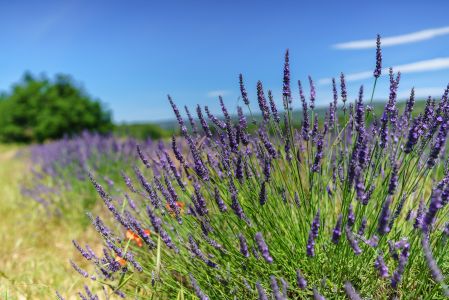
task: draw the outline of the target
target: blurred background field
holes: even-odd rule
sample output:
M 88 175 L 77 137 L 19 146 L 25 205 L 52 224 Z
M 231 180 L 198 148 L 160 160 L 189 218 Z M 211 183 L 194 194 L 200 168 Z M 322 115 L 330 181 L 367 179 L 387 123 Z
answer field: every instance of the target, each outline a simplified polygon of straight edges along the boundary
M 71 271 L 71 267 L 68 263 L 67 257 L 73 257 L 76 251 L 71 243 L 72 238 L 95 244 L 93 229 L 79 224 L 47 215 L 43 212 L 41 205 L 23 196 L 20 191 L 20 184 L 29 174 L 29 156 L 24 146 L 2 145 L 0 149 L 0 187 L 1 199 L 0 211 L 1 221 L 0 232 L 0 256 L 2 260 L 0 267 L 0 290 L 2 299 L 49 299 L 54 298 L 54 292 L 56 288 L 64 290 L 71 294 L 82 288 L 82 281 L 79 275 Z

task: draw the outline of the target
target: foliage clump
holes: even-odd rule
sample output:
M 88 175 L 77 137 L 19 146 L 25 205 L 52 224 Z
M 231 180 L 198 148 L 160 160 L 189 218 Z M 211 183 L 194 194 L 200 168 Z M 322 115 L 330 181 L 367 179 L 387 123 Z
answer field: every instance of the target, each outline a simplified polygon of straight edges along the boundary
M 45 75 L 35 76 L 26 72 L 21 81 L 13 86 L 10 91 L 1 95 L 0 100 L 0 142 L 17 142 L 21 143 L 40 142 L 61 138 L 66 135 L 70 136 L 80 133 L 85 130 L 102 133 L 109 132 L 112 128 L 111 114 L 98 100 L 93 98 L 68 75 L 58 74 L 52 80 Z

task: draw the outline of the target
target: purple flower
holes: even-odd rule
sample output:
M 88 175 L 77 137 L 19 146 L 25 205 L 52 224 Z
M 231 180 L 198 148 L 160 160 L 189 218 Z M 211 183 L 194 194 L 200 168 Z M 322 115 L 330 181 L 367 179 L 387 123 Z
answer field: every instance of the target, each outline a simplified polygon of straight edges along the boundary
M 263 119 L 268 122 L 270 117 L 269 110 L 265 97 L 263 89 L 262 83 L 263 82 L 259 81 L 257 83 L 257 94 L 259 107 L 262 113 Z
M 302 85 L 300 80 L 298 80 L 298 82 L 300 97 L 302 105 L 303 118 L 302 123 L 302 136 L 305 141 L 309 141 L 309 132 L 310 128 L 308 111 L 308 107 L 307 103 L 303 90 Z
M 75 247 L 81 254 L 84 258 L 88 260 L 92 260 L 92 257 L 89 252 L 84 250 L 76 241 L 77 240 L 72 240 L 72 242 Z
M 387 196 L 387 197 L 382 207 L 381 213 L 379 217 L 378 226 L 378 232 L 380 235 L 384 235 L 388 233 L 390 230 L 389 224 L 390 210 L 389 205 L 390 207 L 391 201 L 392 201 L 391 196 Z
M 262 142 L 264 145 L 266 149 L 272 158 L 275 159 L 279 156 L 278 155 L 277 151 L 271 142 L 270 142 L 268 137 L 265 131 L 261 126 L 258 131 Z
M 278 283 L 276 277 L 272 275 L 270 277 L 270 284 L 273 294 L 274 298 L 277 300 L 282 300 L 283 298 L 283 297 L 279 289 Z
M 385 278 L 389 277 L 388 270 L 388 268 L 385 263 L 384 259 L 382 255 L 378 255 L 378 256 L 375 261 L 374 265 L 375 267 L 378 271 L 381 278 Z
M 398 185 L 398 167 L 396 162 L 393 162 L 392 165 L 392 170 L 390 179 L 389 183 L 388 192 L 389 195 L 393 195 Z
M 154 207 L 157 208 L 161 206 L 161 201 L 159 197 L 152 186 L 147 181 L 141 172 L 137 167 L 134 167 L 134 171 L 141 184 L 144 188 L 148 194 L 151 202 Z
M 337 89 L 336 82 L 335 78 L 332 78 L 332 85 L 333 97 L 333 101 L 334 115 L 335 113 L 337 108 L 338 94 Z
M 219 128 L 223 130 L 226 130 L 226 124 L 220 120 L 215 116 L 211 113 L 208 106 L 205 106 L 204 108 L 207 116 L 212 122 L 213 123 Z
M 379 33 L 377 36 L 376 45 L 376 67 L 373 74 L 376 79 L 381 75 L 382 67 L 382 60 L 381 45 L 381 41 Z
M 187 129 L 185 125 L 182 117 L 177 106 L 176 105 L 173 101 L 170 95 L 167 95 L 170 105 L 171 105 L 176 117 L 180 127 L 182 135 L 186 135 L 187 133 Z
M 344 105 L 347 99 L 347 93 L 346 89 L 345 78 L 343 73 L 341 73 L 340 78 L 341 97 L 342 99 Z
M 424 232 L 428 233 L 434 221 L 436 215 L 438 211 L 442 206 L 441 199 L 441 190 L 437 189 L 432 192 L 429 208 L 423 219 L 422 228 Z
M 303 290 L 307 287 L 307 283 L 306 279 L 302 276 L 301 271 L 298 269 L 296 273 L 297 277 L 297 284 L 299 288 Z
M 266 181 L 262 182 L 262 183 L 259 195 L 259 201 L 262 206 L 266 203 L 267 199 L 266 185 Z
M 310 87 L 310 107 L 313 111 L 315 107 L 315 103 L 316 93 L 314 83 L 311 77 L 312 76 L 308 76 Z
M 444 148 L 446 140 L 447 132 L 447 128 L 449 125 L 449 121 L 444 121 L 440 126 L 439 132 L 431 149 L 427 163 L 427 166 L 430 168 L 434 166 L 435 165 L 435 161 L 443 148 Z
M 86 278 L 90 277 L 89 276 L 87 272 L 79 267 L 76 263 L 71 260 L 70 259 L 70 263 L 75 270 L 81 275 Z
M 423 234 L 422 240 L 422 244 L 424 255 L 426 259 L 427 264 L 434 280 L 439 283 L 441 284 L 442 282 L 443 289 L 446 297 L 449 297 L 449 292 L 448 288 L 444 283 L 444 279 L 445 279 L 440 268 L 438 267 L 437 263 L 434 258 L 429 244 L 429 237 L 425 234 Z
M 290 81 L 290 77 L 289 58 L 289 50 L 287 49 L 285 54 L 284 67 L 283 86 L 283 97 L 285 97 L 289 104 L 290 102 L 291 104 L 291 96 Z
M 270 158 L 266 158 L 265 160 L 264 158 L 264 169 L 263 169 L 265 177 L 265 181 L 269 182 L 271 175 L 271 160 Z
M 232 203 L 231 202 L 231 207 L 236 215 L 237 215 L 237 217 L 248 222 L 247 218 L 244 213 L 242 208 L 238 200 L 238 192 L 231 178 L 230 183 L 230 188 Z
M 348 217 L 347 222 L 348 226 L 352 227 L 354 225 L 355 221 L 355 217 L 352 204 L 350 204 L 348 210 Z
M 55 291 L 56 295 L 58 300 L 64 300 L 66 299 L 62 297 L 58 291 Z
M 420 228 L 421 228 L 423 224 L 424 212 L 424 203 L 423 199 L 421 199 L 417 212 L 416 219 L 415 217 L 414 227 L 415 229 Z
M 362 300 L 362 299 L 353 286 L 348 280 L 346 283 L 345 281 L 344 287 L 346 294 L 350 300 Z
M 406 104 L 406 105 L 405 109 L 404 114 L 407 119 L 411 116 L 415 102 L 415 93 L 414 86 L 411 90 L 410 96 Z
M 240 250 L 241 254 L 245 257 L 249 257 L 250 256 L 249 254 L 247 242 L 244 236 L 240 233 L 238 237 L 239 237 L 240 245 Z
M 349 226 L 346 226 L 345 229 L 346 236 L 349 243 L 355 254 L 355 255 L 359 255 L 363 252 L 362 251 L 359 246 L 357 241 L 350 229 Z
M 312 257 L 315 255 L 315 251 L 314 247 L 315 245 L 315 241 L 318 236 L 320 223 L 320 210 L 318 210 L 312 222 L 307 244 L 306 248 L 306 252 L 308 256 Z
M 276 105 L 273 98 L 272 91 L 270 90 L 268 90 L 268 97 L 271 109 L 272 114 L 274 121 L 278 124 L 280 123 L 280 119 Z
M 338 244 L 339 241 L 342 233 L 341 229 L 342 223 L 342 214 L 340 214 L 338 218 L 334 229 L 333 230 L 332 241 L 334 244 Z
M 402 210 L 406 199 L 407 199 L 406 194 L 403 194 L 393 215 L 393 216 L 390 221 L 389 226 L 391 229 L 393 226 L 394 221 L 398 218 Z
M 224 104 L 223 99 L 220 95 L 219 100 L 222 111 L 225 119 L 226 128 L 227 136 L 228 134 L 229 143 L 231 150 L 235 153 L 237 153 L 238 145 L 236 140 L 236 136 L 232 124 L 231 118 Z
M 364 235 L 367 223 L 367 221 L 366 217 L 363 217 L 361 223 L 361 224 L 358 231 L 358 235 L 362 236 Z
M 176 158 L 181 164 L 185 164 L 185 161 L 183 156 L 178 147 L 177 148 L 176 140 L 175 136 L 172 136 L 172 149 L 174 154 Z
M 193 288 L 197 297 L 201 300 L 209 300 L 209 297 L 202 291 L 193 275 L 191 274 L 189 274 L 190 280 Z
M 186 138 L 187 144 L 189 145 L 193 159 L 194 163 L 194 168 L 199 177 L 206 181 L 210 180 L 209 179 L 209 172 L 207 168 L 205 167 L 197 148 L 190 136 L 187 135 Z
M 404 153 L 408 153 L 412 152 L 413 148 L 416 144 L 418 140 L 420 135 L 421 125 L 421 119 L 422 118 L 418 117 L 413 119 L 412 125 L 409 130 L 408 139 L 404 149 Z
M 217 187 L 215 187 L 214 190 L 214 198 L 220 211 L 222 212 L 226 212 L 227 211 L 227 207 L 220 195 L 219 191 Z
M 200 120 L 200 124 L 202 125 L 203 130 L 208 138 L 211 138 L 212 136 L 210 129 L 205 119 L 204 118 L 200 105 L 199 106 L 198 104 L 196 109 L 198 118 Z M 178 160 L 180 159 L 177 156 Z
M 262 286 L 261 285 L 259 281 L 258 283 L 257 281 L 256 286 L 258 293 L 258 299 L 261 300 L 268 300 L 268 298 Z
M 316 145 L 316 152 L 313 164 L 311 169 L 313 173 L 314 172 L 319 172 L 320 170 L 320 162 L 322 158 L 323 154 L 323 136 L 320 134 L 318 137 Z
M 174 245 L 170 237 L 167 233 L 162 227 L 162 222 L 154 213 L 150 206 L 147 206 L 147 212 L 150 219 L 150 221 L 153 227 L 155 232 L 159 234 L 162 240 L 167 246 L 169 248 L 173 250 L 177 253 L 179 252 L 178 248 Z
M 388 140 L 388 123 L 387 106 L 386 106 L 384 111 L 380 120 L 381 121 L 380 134 L 380 142 L 379 144 L 381 148 L 385 148 L 387 146 Z
M 243 100 L 245 104 L 245 105 L 249 105 L 249 100 L 244 84 L 243 80 L 243 76 L 241 73 L 239 76 L 239 82 L 241 94 Z
M 256 233 L 255 237 L 258 248 L 266 262 L 271 264 L 273 261 L 273 259 L 270 254 L 269 249 L 263 237 L 261 232 L 257 232 L 259 233 Z
M 402 278 L 403 272 L 404 274 L 406 263 L 407 265 L 408 257 L 408 252 L 403 252 L 400 256 L 399 258 L 398 265 L 391 278 L 391 286 L 395 289 L 397 289 L 399 285 Z
M 190 113 L 190 112 L 187 106 L 184 106 L 186 114 L 187 114 L 188 118 L 192 131 L 193 134 L 196 135 L 197 135 L 197 130 L 196 125 L 192 116 Z

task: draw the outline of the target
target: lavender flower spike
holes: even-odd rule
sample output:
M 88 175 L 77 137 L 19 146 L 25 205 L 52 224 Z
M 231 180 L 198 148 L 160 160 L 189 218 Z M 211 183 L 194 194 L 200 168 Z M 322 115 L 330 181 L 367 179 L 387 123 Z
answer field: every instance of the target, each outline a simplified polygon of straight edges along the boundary
M 318 236 L 320 223 L 320 218 L 319 220 L 320 214 L 320 210 L 318 210 L 313 220 L 311 225 L 311 229 L 309 233 L 309 236 L 306 248 L 307 250 L 306 252 L 308 256 L 312 257 L 315 255 L 315 251 L 314 247 L 315 245 L 315 241 Z
M 264 240 L 261 232 L 257 232 L 259 233 L 256 233 L 255 237 L 259 251 L 262 253 L 262 257 L 264 258 L 266 262 L 271 264 L 273 262 L 273 258 L 271 256 L 269 252 L 269 249 L 267 245 Z
M 362 251 L 359 246 L 358 243 L 353 234 L 348 226 L 346 226 L 345 229 L 346 236 L 349 243 L 355 254 L 355 255 L 359 255 L 363 252 Z
M 242 234 L 239 234 L 240 246 L 240 250 L 241 254 L 245 257 L 249 257 L 250 256 L 249 254 L 247 242 L 245 238 Z
M 442 284 L 443 290 L 446 297 L 449 297 L 449 291 L 448 287 L 444 284 L 444 277 L 433 256 L 430 247 L 429 242 L 429 238 L 427 234 L 423 233 L 422 241 L 422 245 L 427 264 L 434 280 L 439 283 Z
M 291 98 L 290 79 L 289 59 L 289 51 L 287 48 L 285 55 L 284 67 L 283 86 L 283 95 L 288 101 L 288 103 L 291 103 Z
M 300 271 L 301 270 L 297 270 L 296 274 L 297 276 L 297 283 L 299 288 L 303 290 L 307 287 L 307 282 L 306 280 L 302 275 Z
M 214 190 L 214 197 L 218 207 L 220 211 L 221 212 L 225 212 L 227 211 L 227 207 L 220 195 L 219 191 L 217 187 L 215 187 Z
M 261 282 L 257 282 L 256 285 L 256 286 L 258 293 L 258 300 L 268 300 L 268 298 L 263 288 L 260 283 Z
M 427 166 L 430 168 L 434 166 L 435 162 L 439 155 L 442 149 L 444 149 L 445 144 L 448 130 L 446 129 L 449 125 L 449 121 L 446 120 L 446 121 L 441 124 L 440 127 L 439 131 L 434 144 L 429 155 L 429 158 L 427 162 Z
M 249 105 L 249 100 L 246 89 L 245 88 L 243 80 L 243 76 L 241 73 L 239 76 L 239 81 L 241 94 L 243 101 L 246 104 L 244 105 Z
M 389 222 L 390 215 L 390 211 L 389 207 L 392 201 L 391 196 L 387 196 L 387 198 L 384 203 L 382 207 L 382 210 L 379 218 L 378 227 L 378 232 L 380 235 L 384 235 L 388 233 L 390 231 Z
M 379 33 L 377 36 L 376 45 L 376 67 L 373 74 L 376 79 L 381 75 L 382 65 L 382 60 L 381 45 L 381 41 Z
M 262 82 L 258 80 L 257 85 L 257 94 L 259 107 L 262 113 L 262 114 L 264 121 L 269 121 L 270 115 L 269 110 L 266 99 L 264 94 Z
M 274 298 L 276 299 L 274 300 L 283 300 L 283 297 L 279 289 L 279 288 L 277 280 L 275 276 L 271 275 L 270 278 L 270 283 Z
M 341 229 L 342 223 L 342 214 L 340 214 L 337 220 L 334 230 L 333 229 L 332 241 L 334 244 L 338 244 L 340 238 L 342 233 Z
M 209 297 L 203 292 L 202 291 L 199 286 L 196 280 L 191 273 L 190 275 L 189 273 L 190 280 L 195 292 L 196 296 L 201 300 L 209 300 Z
M 344 287 L 346 294 L 350 300 L 360 300 L 362 299 L 353 286 L 348 280 L 344 285 Z
M 310 107 L 313 111 L 315 107 L 315 101 L 316 95 L 315 86 L 313 81 L 311 77 L 312 76 L 308 76 L 310 87 Z
M 423 219 L 422 228 L 425 233 L 428 233 L 434 221 L 436 215 L 438 211 L 442 206 L 441 199 L 441 190 L 437 189 L 433 191 L 430 202 L 429 208 L 426 214 Z
M 388 270 L 388 268 L 385 263 L 384 259 L 382 255 L 378 255 L 378 256 L 375 261 L 374 266 L 379 272 L 379 274 L 381 278 L 385 278 L 389 277 Z

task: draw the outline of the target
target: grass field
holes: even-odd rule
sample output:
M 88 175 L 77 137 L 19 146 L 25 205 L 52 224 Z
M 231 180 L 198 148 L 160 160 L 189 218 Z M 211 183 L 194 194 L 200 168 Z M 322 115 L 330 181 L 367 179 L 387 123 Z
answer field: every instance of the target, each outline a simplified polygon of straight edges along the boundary
M 91 227 L 83 228 L 69 224 L 62 218 L 48 217 L 42 210 L 40 205 L 21 195 L 19 184 L 27 174 L 27 161 L 26 149 L 15 146 L 0 146 L 0 216 L 1 220 L 0 233 L 0 256 L 2 260 L 0 264 L 0 299 L 54 299 L 56 289 L 72 295 L 83 287 L 82 277 L 72 270 L 68 259 L 76 256 L 70 240 L 76 239 L 82 242 L 89 242 L 94 245 L 93 239 L 95 236 Z

